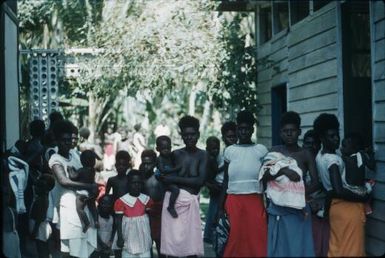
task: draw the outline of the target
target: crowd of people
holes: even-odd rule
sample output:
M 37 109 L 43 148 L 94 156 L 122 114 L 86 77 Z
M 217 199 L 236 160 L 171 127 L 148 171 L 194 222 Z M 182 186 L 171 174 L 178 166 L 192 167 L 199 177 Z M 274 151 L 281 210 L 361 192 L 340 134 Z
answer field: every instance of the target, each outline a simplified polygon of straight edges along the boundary
M 29 239 L 33 240 L 39 257 L 50 257 L 55 249 L 64 257 L 153 257 L 152 245 L 156 246 L 158 257 L 191 257 L 204 256 L 204 241 L 212 245 L 218 257 L 244 257 L 365 256 L 364 239 L 365 214 L 370 213 L 370 195 L 373 181 L 365 181 L 365 168 L 374 169 L 373 155 L 365 150 L 361 137 L 357 133 L 346 134 L 340 150 L 339 122 L 335 115 L 324 113 L 315 118 L 313 129 L 306 132 L 300 147 L 301 121 L 298 113 L 290 111 L 283 114 L 280 123 L 281 145 L 270 148 L 252 141 L 256 119 L 251 112 L 245 110 L 238 113 L 235 121 L 226 121 L 221 128 L 222 150 L 220 140 L 216 135 L 206 138 L 206 150 L 200 149 L 197 145 L 200 136 L 198 119 L 191 116 L 182 117 L 178 124 L 184 147 L 173 150 L 169 135 L 157 135 L 155 149 L 148 149 L 145 138 L 140 132 L 140 126 L 136 126 L 132 142 L 126 134 L 121 133 L 118 142 L 110 127 L 105 134 L 104 150 L 88 140 L 91 132 L 86 128 L 79 129 L 57 112 L 51 114 L 49 128 L 40 120 L 31 121 L 29 128 L 31 137 L 28 141 L 19 140 L 5 155 L 2 163 L 5 173 L 2 187 L 3 205 L 3 255 L 11 258 L 20 257 Z M 209 190 L 210 200 L 203 233 L 200 212 L 199 195 L 203 186 Z M 104 180 L 100 175 L 102 169 L 113 170 L 114 175 Z M 230 230 L 222 231 L 224 222 Z M 133 145 L 137 152 L 132 153 Z

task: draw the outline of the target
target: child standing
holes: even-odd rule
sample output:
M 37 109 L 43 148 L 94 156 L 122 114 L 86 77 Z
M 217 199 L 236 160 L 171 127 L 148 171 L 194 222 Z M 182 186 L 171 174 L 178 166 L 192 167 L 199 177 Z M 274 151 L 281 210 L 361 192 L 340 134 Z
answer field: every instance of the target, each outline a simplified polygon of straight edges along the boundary
M 91 193 L 86 190 L 76 190 L 76 210 L 82 224 L 83 232 L 86 232 L 90 225 L 90 221 L 84 209 L 87 205 L 93 219 L 96 229 L 98 227 L 97 212 L 95 204 L 97 193 Z M 95 183 L 95 171 L 94 167 L 96 162 L 97 155 L 91 150 L 87 150 L 82 152 L 80 156 L 81 163 L 83 167 L 76 171 L 69 169 L 69 176 L 71 180 L 90 184 Z
M 115 164 L 117 175 L 108 179 L 105 193 L 109 195 L 112 188 L 112 194 L 113 204 L 118 199 L 127 193 L 127 186 L 128 182 L 127 175 L 131 168 L 131 157 L 127 151 L 118 151 L 115 157 Z M 115 248 L 113 248 L 115 255 L 117 258 L 121 257 L 121 250 L 115 246 Z M 112 234 L 114 237 L 116 230 L 116 216 L 114 216 L 114 225 Z
M 98 247 L 91 256 L 91 258 L 109 258 L 111 251 L 112 238 L 113 222 L 113 218 L 112 214 L 113 210 L 113 199 L 111 195 L 105 195 L 100 198 L 98 209 L 98 214 L 99 228 L 97 233 Z
M 142 162 L 140 166 L 140 170 L 144 176 L 144 193 L 150 197 L 152 201 L 152 205 L 148 211 L 149 219 L 150 219 L 151 235 L 152 240 L 155 242 L 159 258 L 164 257 L 160 252 L 161 224 L 161 219 L 163 203 L 164 193 L 165 192 L 164 187 L 162 183 L 158 181 L 157 177 L 154 172 L 157 162 L 157 156 L 154 150 L 144 150 L 141 155 Z
M 126 193 L 127 179 L 126 175 L 127 175 L 131 168 L 131 157 L 127 151 L 119 151 L 116 155 L 115 168 L 116 166 L 117 175 L 108 179 L 106 187 L 106 194 L 110 194 L 110 190 L 112 189 L 112 193 L 113 199 L 114 202 Z
M 204 232 L 204 242 L 212 244 L 212 233 L 214 230 L 214 218 L 216 214 L 217 210 L 217 200 L 221 190 L 221 186 L 215 179 L 215 178 L 219 172 L 219 165 L 218 163 L 220 146 L 220 142 L 218 138 L 214 136 L 210 136 L 206 141 L 206 151 L 208 155 L 208 160 L 207 173 L 208 177 L 205 184 L 209 190 L 210 196 L 210 200 L 209 207 L 206 214 L 206 222 Z
M 171 151 L 171 140 L 168 136 L 162 135 L 164 136 L 159 136 L 156 140 L 156 149 L 159 153 L 158 161 L 158 165 L 157 167 L 159 171 L 162 176 L 172 175 L 176 175 L 181 168 L 175 166 L 175 160 L 172 152 Z M 172 217 L 177 218 L 178 215 L 175 209 L 175 202 L 179 195 L 179 191 L 180 191 L 178 186 L 174 184 L 166 184 L 167 190 L 171 192 L 169 204 L 167 208 L 168 212 L 170 213 Z
M 127 186 L 128 192 L 117 200 L 114 205 L 114 209 L 116 216 L 117 236 L 114 240 L 114 245 L 122 249 L 122 257 L 151 257 L 151 249 L 152 243 L 150 225 L 149 219 L 146 210 L 151 204 L 151 200 L 149 196 L 141 193 L 144 185 L 142 173 L 137 170 L 131 170 L 127 177 L 128 177 L 128 184 Z

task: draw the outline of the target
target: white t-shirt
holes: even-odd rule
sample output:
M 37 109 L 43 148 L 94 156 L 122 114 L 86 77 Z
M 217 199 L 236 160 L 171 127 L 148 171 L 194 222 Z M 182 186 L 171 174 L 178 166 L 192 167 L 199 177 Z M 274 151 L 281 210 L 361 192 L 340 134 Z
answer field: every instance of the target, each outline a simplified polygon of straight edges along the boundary
M 67 170 L 68 167 L 73 167 L 74 169 L 78 169 L 82 167 L 82 166 L 78 152 L 71 148 L 69 156 L 69 159 L 64 158 L 64 157 L 57 153 L 53 154 L 49 160 L 49 167 L 52 171 L 53 166 L 57 164 L 62 165 L 65 171 L 66 178 L 67 177 L 69 177 Z M 53 190 L 53 199 L 55 207 L 59 207 L 61 203 L 60 198 L 67 192 L 72 192 L 73 194 L 73 191 L 63 187 L 55 180 L 55 186 Z
M 329 168 L 334 164 L 338 166 L 339 171 L 342 176 L 342 180 L 345 181 L 344 170 L 344 163 L 341 157 L 335 154 L 326 153 L 322 154 L 320 150 L 316 157 L 316 164 L 319 175 L 319 177 L 326 191 L 328 191 L 332 190 L 331 181 L 330 183 Z
M 258 181 L 259 173 L 262 162 L 263 157 L 267 154 L 268 150 L 265 146 L 260 144 L 241 145 L 235 144 L 237 145 L 232 145 L 226 148 L 224 152 L 224 157 L 225 161 L 229 163 L 228 173 L 229 179 L 227 193 L 230 194 L 241 194 L 262 193 L 263 189 L 261 183 Z
M 357 194 L 362 196 L 366 194 L 368 190 L 363 186 L 354 186 L 347 183 L 346 176 L 345 163 L 339 155 L 335 154 L 326 153 L 322 154 L 320 150 L 316 157 L 316 163 L 320 178 L 324 188 L 328 191 L 332 190 L 329 173 L 328 169 L 334 164 L 338 165 L 339 172 L 341 176 L 342 182 L 343 187 Z

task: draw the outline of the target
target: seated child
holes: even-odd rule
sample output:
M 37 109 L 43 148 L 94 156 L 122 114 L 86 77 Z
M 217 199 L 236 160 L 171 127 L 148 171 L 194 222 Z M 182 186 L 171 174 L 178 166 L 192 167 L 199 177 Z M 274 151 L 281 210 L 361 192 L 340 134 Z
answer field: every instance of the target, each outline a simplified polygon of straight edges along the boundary
M 355 133 L 351 133 L 346 135 L 344 139 L 342 140 L 341 149 L 342 158 L 345 164 L 346 182 L 347 180 L 348 189 L 358 194 L 363 195 L 371 193 L 374 183 L 373 179 L 365 182 L 366 169 L 364 168 L 366 167 L 373 170 L 375 165 L 374 157 L 363 151 L 363 143 L 362 139 L 360 135 Z M 368 201 L 365 206 L 366 213 L 369 214 L 371 213 L 371 208 Z
M 97 248 L 91 256 L 91 258 L 109 258 L 111 253 L 111 246 L 113 238 L 112 239 L 113 221 L 113 199 L 111 195 L 105 195 L 100 198 L 98 209 L 98 216 L 99 228 L 97 234 L 97 238 L 98 244 Z
M 49 193 L 53 188 L 55 184 L 55 181 L 52 175 L 46 174 L 41 174 L 37 179 L 33 186 L 34 192 L 34 199 L 31 206 L 29 223 L 31 235 L 35 241 L 39 257 L 49 257 L 48 242 L 47 242 L 52 232 L 51 226 L 47 220 L 47 212 L 49 204 Z
M 95 227 L 98 228 L 98 220 L 96 207 L 95 203 L 96 201 L 97 193 L 90 193 L 86 190 L 76 190 L 76 209 L 82 224 L 83 232 L 86 232 L 90 225 L 90 221 L 84 209 L 86 205 L 87 206 L 92 217 L 94 222 Z M 68 169 L 69 177 L 71 180 L 90 184 L 95 183 L 95 171 L 94 167 L 97 159 L 100 159 L 92 150 L 87 150 L 81 153 L 80 158 L 83 167 L 76 171 L 71 168 Z
M 181 169 L 181 167 L 176 167 L 176 166 L 173 154 L 171 151 L 171 139 L 167 136 L 159 136 L 156 140 L 156 149 L 159 153 L 157 167 L 159 171 L 157 174 L 159 176 L 178 175 L 178 173 Z M 168 184 L 165 189 L 171 192 L 170 198 L 169 205 L 167 209 L 173 218 L 177 218 L 178 215 L 175 209 L 175 203 L 179 195 L 179 187 L 174 184 Z
M 116 220 L 117 234 L 114 239 L 113 248 L 116 246 L 122 249 L 122 257 L 151 257 L 151 252 L 152 242 L 149 218 L 146 212 L 152 203 L 150 197 L 142 193 L 143 187 L 144 186 L 143 175 L 139 170 L 131 170 L 127 176 L 128 180 L 127 188 L 128 192 L 117 200 L 114 205 L 114 209 L 116 216 Z

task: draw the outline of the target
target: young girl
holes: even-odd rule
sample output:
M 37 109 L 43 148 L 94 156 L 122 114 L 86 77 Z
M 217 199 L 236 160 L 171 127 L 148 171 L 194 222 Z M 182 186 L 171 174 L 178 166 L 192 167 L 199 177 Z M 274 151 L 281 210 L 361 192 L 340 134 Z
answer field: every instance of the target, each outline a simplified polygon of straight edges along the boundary
M 149 196 L 141 193 L 144 187 L 142 174 L 137 170 L 131 170 L 127 176 L 128 178 L 128 193 L 119 198 L 115 203 L 114 208 L 116 216 L 117 235 L 115 237 L 113 246 L 117 246 L 118 248 L 122 248 L 122 257 L 151 257 L 151 249 L 152 243 L 149 219 L 146 213 L 146 209 L 150 206 L 152 202 Z
M 223 257 L 258 257 L 267 255 L 267 222 L 265 208 L 263 202 L 263 190 L 258 181 L 262 159 L 268 152 L 267 148 L 263 145 L 252 142 L 251 138 L 254 131 L 254 125 L 256 121 L 252 112 L 246 111 L 240 111 L 237 115 L 237 127 L 238 143 L 227 147 L 224 152 L 224 177 L 223 186 L 219 202 L 219 206 L 218 217 L 226 211 L 230 222 L 231 228 L 226 246 L 224 250 Z
M 109 258 L 111 253 L 112 234 L 113 226 L 113 218 L 112 214 L 113 208 L 113 199 L 111 195 L 105 195 L 100 198 L 98 209 L 98 218 L 99 226 L 97 234 L 98 245 L 97 248 L 91 256 L 91 258 Z

